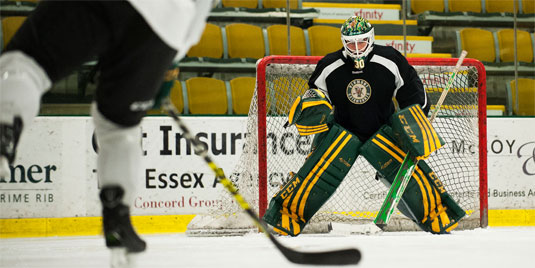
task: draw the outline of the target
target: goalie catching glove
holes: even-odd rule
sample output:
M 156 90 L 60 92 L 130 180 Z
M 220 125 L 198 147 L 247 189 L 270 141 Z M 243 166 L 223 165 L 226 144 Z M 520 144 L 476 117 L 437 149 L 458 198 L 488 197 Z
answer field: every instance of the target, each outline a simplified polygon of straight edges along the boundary
M 332 120 L 332 106 L 324 94 L 319 89 L 309 89 L 302 97 L 298 97 L 294 102 L 290 110 L 287 125 L 291 125 L 295 124 L 300 135 L 303 136 L 315 134 L 329 130 L 329 124 Z

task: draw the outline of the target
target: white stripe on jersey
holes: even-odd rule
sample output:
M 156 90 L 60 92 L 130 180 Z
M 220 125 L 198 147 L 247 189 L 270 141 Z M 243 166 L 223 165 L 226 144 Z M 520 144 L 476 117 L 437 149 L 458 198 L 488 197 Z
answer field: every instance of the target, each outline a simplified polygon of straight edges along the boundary
M 394 91 L 394 96 L 392 97 L 395 97 L 397 93 L 397 90 L 403 86 L 404 84 L 403 78 L 402 78 L 397 65 L 391 60 L 376 54 L 371 58 L 370 62 L 375 62 L 384 66 L 389 70 L 390 70 L 395 77 L 395 81 L 396 87 Z
M 421 107 L 423 110 L 427 105 L 427 99 L 428 101 L 427 91 L 426 93 L 424 89 L 425 94 L 424 92 L 424 103 Z
M 175 60 L 177 61 L 184 57 L 191 47 L 195 45 L 200 39 L 206 24 L 206 20 L 212 7 L 212 1 L 204 0 L 200 1 L 188 0 L 167 0 L 163 1 L 145 0 L 128 0 L 132 6 L 136 9 L 150 26 L 155 33 L 169 46 L 178 51 Z
M 323 69 L 321 73 L 314 82 L 318 89 L 322 91 L 326 96 L 328 100 L 330 100 L 327 89 L 326 80 L 327 77 L 335 70 L 340 67 L 344 65 L 344 61 L 342 59 L 338 59 Z

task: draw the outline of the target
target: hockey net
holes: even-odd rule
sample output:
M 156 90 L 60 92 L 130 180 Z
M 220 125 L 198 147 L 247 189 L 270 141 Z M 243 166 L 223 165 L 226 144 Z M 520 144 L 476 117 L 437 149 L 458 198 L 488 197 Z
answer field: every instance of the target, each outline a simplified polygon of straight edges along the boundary
M 257 82 L 247 121 L 247 137 L 240 160 L 232 173 L 227 173 L 241 193 L 261 217 L 267 208 L 269 200 L 289 178 L 289 172 L 296 172 L 303 164 L 311 146 L 312 136 L 300 137 L 295 127 L 284 128 L 289 110 L 294 100 L 308 89 L 307 81 L 321 57 L 291 56 L 269 56 L 257 62 Z M 465 59 L 433 125 L 446 144 L 426 161 L 445 185 L 449 193 L 468 214 L 460 223 L 458 229 L 470 229 L 487 226 L 486 126 L 486 100 L 485 71 L 483 65 L 477 60 Z M 329 223 L 342 223 L 354 225 L 372 223 L 386 196 L 388 188 L 375 179 L 375 169 L 360 156 L 338 189 L 314 216 L 303 232 L 323 232 L 329 229 Z M 197 215 L 189 225 L 187 233 L 191 235 L 231 235 L 257 230 L 228 193 L 223 193 L 221 209 L 211 211 L 208 215 Z M 448 81 L 457 59 L 414 58 L 408 60 L 417 71 L 428 93 L 432 104 L 436 103 Z M 386 230 L 400 231 L 419 230 L 416 225 L 396 210 Z M 436 108 L 432 105 L 430 114 Z

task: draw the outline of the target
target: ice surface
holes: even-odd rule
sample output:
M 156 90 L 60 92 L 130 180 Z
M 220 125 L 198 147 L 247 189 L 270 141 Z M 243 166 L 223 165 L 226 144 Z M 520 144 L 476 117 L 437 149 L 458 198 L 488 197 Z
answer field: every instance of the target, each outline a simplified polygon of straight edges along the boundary
M 535 267 L 535 227 L 510 227 L 508 228 L 492 228 L 453 232 L 451 235 L 433 235 L 421 232 L 396 232 L 373 235 L 302 235 L 296 238 L 279 237 L 280 241 L 286 246 L 303 251 L 319 251 L 337 248 L 356 247 L 362 251 L 363 259 L 357 267 L 411 267 L 455 268 L 470 267 L 499 268 L 506 267 Z M 279 267 L 306 267 L 289 263 L 263 234 L 250 234 L 240 237 L 188 237 L 182 233 L 171 235 L 144 235 L 149 245 L 148 251 L 136 256 L 136 267 L 207 267 L 211 268 L 236 267 L 272 268 Z M 0 239 L 0 267 L 10 268 L 21 267 L 52 267 L 56 268 L 109 267 L 110 253 L 105 247 L 102 237 L 49 237 L 38 238 Z

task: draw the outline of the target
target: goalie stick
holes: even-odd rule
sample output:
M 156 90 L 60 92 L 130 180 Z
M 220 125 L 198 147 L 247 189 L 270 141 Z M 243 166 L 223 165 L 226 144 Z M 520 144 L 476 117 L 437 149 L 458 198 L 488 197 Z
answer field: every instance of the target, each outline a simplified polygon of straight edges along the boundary
M 400 168 L 397 173 L 384 201 L 374 221 L 375 225 L 382 229 L 384 229 L 388 223 L 394 210 L 397 206 L 419 161 L 414 155 L 407 153 Z M 432 123 L 441 107 L 443 102 L 453 83 L 455 77 L 467 54 L 467 51 L 463 50 L 461 54 L 441 95 L 435 106 L 436 108 L 433 112 L 429 120 Z
M 298 264 L 327 265 L 340 265 L 357 264 L 361 258 L 360 250 L 352 248 L 322 252 L 302 252 L 291 249 L 281 244 L 272 234 L 268 232 L 266 226 L 253 210 L 231 181 L 227 179 L 222 169 L 217 166 L 207 152 L 207 149 L 197 140 L 192 135 L 188 128 L 180 118 L 175 107 L 167 97 L 163 105 L 167 112 L 174 120 L 182 131 L 187 140 L 191 142 L 198 153 L 217 176 L 220 183 L 224 186 L 226 190 L 230 192 L 240 206 L 249 216 L 255 224 L 270 240 L 289 261 Z

